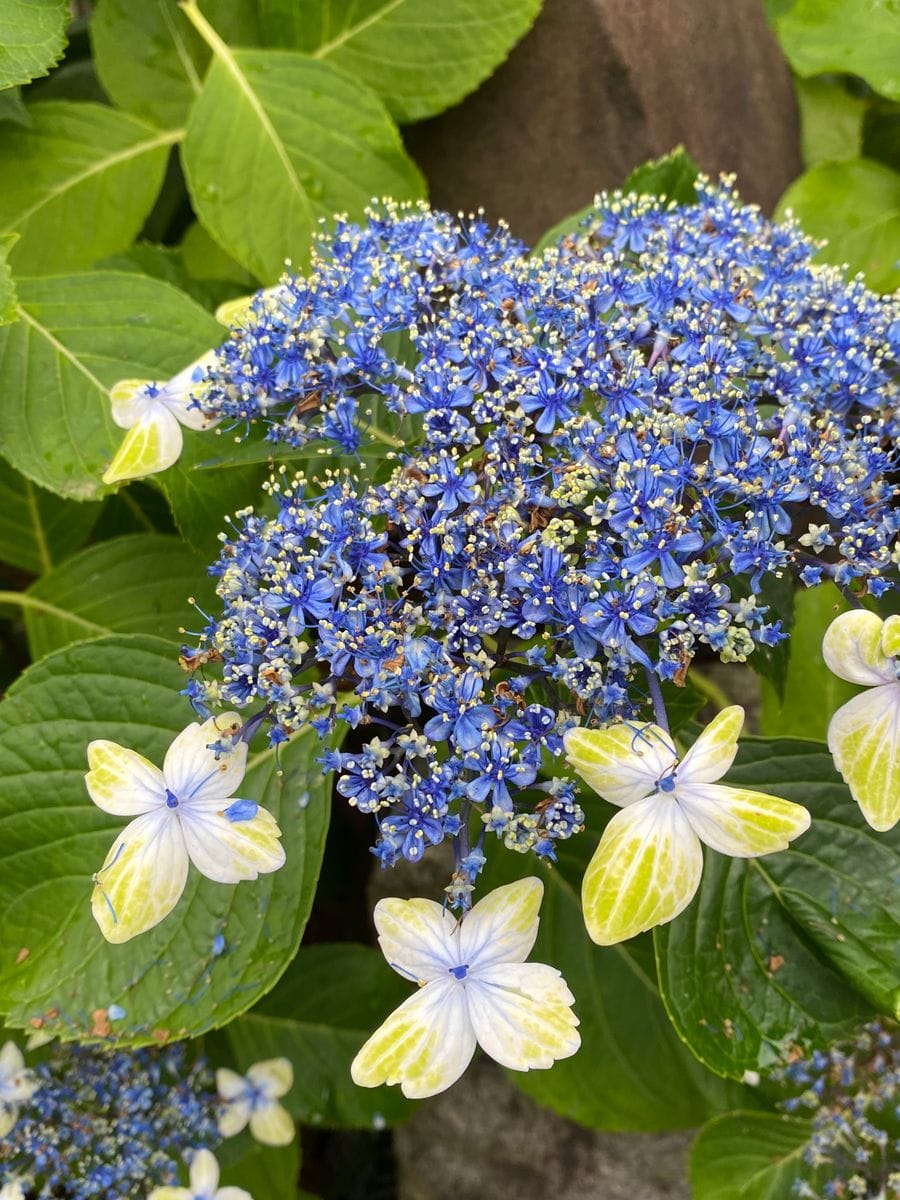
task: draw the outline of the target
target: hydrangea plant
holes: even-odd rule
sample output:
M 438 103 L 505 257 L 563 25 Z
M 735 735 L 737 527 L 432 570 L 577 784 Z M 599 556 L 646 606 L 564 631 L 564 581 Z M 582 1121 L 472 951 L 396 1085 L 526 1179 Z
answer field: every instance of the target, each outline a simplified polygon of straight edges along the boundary
M 88 280 L 106 322 L 83 337 L 84 282 L 21 281 L 20 316 L 0 340 L 26 396 L 34 336 L 53 349 L 60 413 L 95 407 L 81 434 L 0 418 L 13 502 L 42 513 L 39 561 L 57 562 L 52 505 L 35 483 L 145 523 L 161 491 L 177 525 L 104 539 L 60 562 L 20 598 L 35 662 L 0 705 L 5 924 L 0 932 L 0 1011 L 11 1036 L 0 1052 L 0 1195 L 8 1198 L 148 1196 L 152 1200 L 297 1200 L 296 1122 L 381 1129 L 457 1082 L 480 1050 L 544 1104 L 600 1129 L 705 1126 L 693 1156 L 697 1200 L 717 1196 L 738 1140 L 754 1147 L 766 1195 L 888 1198 L 897 1194 L 896 1023 L 900 1015 L 900 781 L 897 302 L 833 265 L 791 219 L 774 222 L 739 197 L 732 178 L 700 178 L 683 152 L 654 165 L 532 249 L 480 213 L 453 217 L 426 205 L 392 122 L 437 112 L 478 80 L 413 103 L 376 71 L 359 86 L 346 73 L 345 42 L 367 62 L 366 29 L 351 25 L 314 50 L 235 49 L 193 1 L 170 17 L 208 75 L 154 102 L 154 122 L 176 107 L 187 128 L 146 136 L 156 149 L 180 141 L 190 199 L 205 228 L 234 253 L 229 286 L 195 305 L 168 285 L 98 269 Z M 321 870 L 323 894 L 366 908 L 381 946 L 303 944 Z M 764 698 L 762 739 L 752 672 L 785 707 L 800 688 L 821 696 L 821 728 L 775 728 Z M 221 114 L 263 125 L 259 176 L 220 153 Z M 395 194 L 370 207 L 328 171 L 335 144 L 355 136 L 370 193 Z M 103 78 L 124 108 L 132 91 L 101 47 L 130 27 L 107 0 L 96 39 Z M 312 148 L 298 134 L 282 85 L 322 108 Z M 497 7 L 495 61 L 524 29 Z M 337 838 L 365 839 L 363 859 L 324 844 L 333 803 Z M 320 204 L 304 183 L 307 151 L 331 190 Z M 25 262 L 42 234 L 24 200 L 22 257 Z M 289 196 L 282 235 L 263 211 L 271 196 Z M 379 15 L 396 54 L 412 37 Z M 82 505 L 60 501 L 70 541 Z

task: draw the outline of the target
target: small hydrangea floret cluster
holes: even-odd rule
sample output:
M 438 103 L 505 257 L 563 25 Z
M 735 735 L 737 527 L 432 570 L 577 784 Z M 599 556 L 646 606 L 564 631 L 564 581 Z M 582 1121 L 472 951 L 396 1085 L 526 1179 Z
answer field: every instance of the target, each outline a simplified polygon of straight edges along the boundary
M 21 1106 L 16 1123 L 0 1143 L 0 1185 L 19 1181 L 32 1200 L 62 1196 L 77 1200 L 104 1200 L 145 1194 L 147 1187 L 176 1183 L 184 1157 L 201 1148 L 216 1147 L 222 1139 L 217 1127 L 218 1100 L 212 1077 L 202 1061 L 189 1066 L 182 1046 L 115 1053 L 101 1047 L 62 1045 L 29 1072 L 34 1088 L 30 1099 Z
M 874 1022 L 862 1029 L 853 1043 L 815 1051 L 774 1072 L 773 1080 L 795 1093 L 780 1104 L 787 1113 L 811 1118 L 811 1135 L 802 1156 L 808 1170 L 792 1184 L 791 1195 L 808 1200 L 900 1200 L 900 1040 L 896 1027 Z
M 224 610 L 184 655 L 197 672 L 187 690 L 198 709 L 257 706 L 247 728 L 267 720 L 274 745 L 308 721 L 327 739 L 339 725 L 357 730 L 348 749 L 323 753 L 341 794 L 378 823 L 376 852 L 384 864 L 420 858 L 427 847 L 452 837 L 457 854 L 450 899 L 463 905 L 483 862 L 486 834 L 546 858 L 584 823 L 572 780 L 548 762 L 561 756 L 566 729 L 621 720 L 666 725 L 662 685 L 681 685 L 697 652 L 743 662 L 786 636 L 763 597 L 768 583 L 793 571 L 807 587 L 828 578 L 845 590 L 881 595 L 896 577 L 898 520 L 890 474 L 897 464 L 893 368 L 900 325 L 895 305 L 810 259 L 816 248 L 792 225 L 774 225 L 736 196 L 729 183 L 699 182 L 696 204 L 677 206 L 646 197 L 602 197 L 578 233 L 534 257 L 504 230 L 420 208 L 384 207 L 361 226 L 343 222 L 320 246 L 309 274 L 258 295 L 238 320 L 203 381 L 203 408 L 246 429 L 257 421 L 286 454 L 350 454 L 359 465 L 272 475 L 269 507 L 239 513 L 214 570 Z M 367 468 L 369 446 L 394 445 L 382 466 Z M 471 813 L 480 814 L 480 833 L 470 841 Z

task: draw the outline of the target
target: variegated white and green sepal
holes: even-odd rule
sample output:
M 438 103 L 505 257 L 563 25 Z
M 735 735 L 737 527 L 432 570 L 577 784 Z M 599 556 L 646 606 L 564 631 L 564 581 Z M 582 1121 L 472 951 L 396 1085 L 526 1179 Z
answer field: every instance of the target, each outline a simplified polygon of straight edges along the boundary
M 148 1196 L 148 1200 L 253 1200 L 253 1196 L 244 1189 L 232 1186 L 218 1187 L 220 1172 L 219 1166 L 214 1156 L 209 1150 L 203 1149 L 194 1152 L 191 1160 L 189 1176 L 190 1184 L 188 1188 L 173 1186 L 156 1187 Z
M 900 616 L 893 615 L 884 620 L 866 609 L 842 613 L 830 624 L 823 641 L 823 657 L 830 670 L 839 677 L 868 689 L 838 708 L 831 719 L 828 730 L 828 745 L 836 765 L 869 825 L 878 832 L 889 831 L 900 819 Z
M 249 1123 L 251 1135 L 260 1143 L 272 1146 L 288 1145 L 295 1136 L 295 1126 L 291 1114 L 277 1101 L 287 1094 L 293 1083 L 293 1068 L 289 1059 L 281 1057 L 256 1063 L 249 1068 L 245 1077 L 229 1069 L 219 1069 L 216 1073 L 216 1081 L 220 1102 L 218 1125 L 220 1134 L 226 1138 L 238 1135 Z
M 592 789 L 622 809 L 610 820 L 583 878 L 582 895 L 584 917 L 590 937 L 600 945 L 612 945 L 675 918 L 691 901 L 699 885 L 702 869 L 701 841 L 718 852 L 735 857 L 756 857 L 782 850 L 809 827 L 810 815 L 804 807 L 772 795 L 717 783 L 734 762 L 745 711 L 738 705 L 720 711 L 680 761 L 670 736 L 656 725 L 635 726 L 623 723 L 601 730 L 573 728 L 564 736 L 567 760 Z
M 0 1138 L 5 1137 L 13 1128 L 17 1122 L 20 1105 L 30 1100 L 39 1086 L 39 1082 L 34 1074 L 26 1068 L 23 1056 L 18 1046 L 12 1041 L 7 1041 L 0 1049 Z
M 104 864 L 96 876 L 91 910 L 108 942 L 121 943 L 155 926 L 172 910 L 184 890 L 190 860 L 205 877 L 220 883 L 235 883 L 277 870 L 285 862 L 280 830 L 272 814 L 250 801 L 233 798 L 245 774 L 247 743 L 231 741 L 241 724 L 237 713 L 227 713 L 200 723 L 189 724 L 170 744 L 162 770 L 134 751 L 107 740 L 92 741 L 88 747 L 87 789 L 94 803 L 109 814 L 134 818 L 114 842 Z
M 211 350 L 164 384 L 150 380 L 124 379 L 113 385 L 110 394 L 113 420 L 121 428 L 129 430 L 102 478 L 104 483 L 109 484 L 140 478 L 165 470 L 177 461 L 183 446 L 182 426 L 197 430 L 211 429 L 221 419 L 197 406 L 205 386 L 204 377 L 216 359 L 216 350 Z
M 477 903 L 459 922 L 439 904 L 426 899 L 384 899 L 375 906 L 374 918 L 384 956 L 397 973 L 418 982 L 420 990 L 400 1005 L 362 1047 L 350 1067 L 353 1080 L 359 1085 L 399 1084 L 405 1097 L 423 1098 L 446 1090 L 464 1073 L 478 1045 L 499 1064 L 518 1071 L 548 1068 L 557 1060 L 574 1055 L 580 1044 L 573 996 L 558 970 L 545 964 L 525 962 L 537 935 L 543 886 L 538 878 L 530 878 L 495 889 Z

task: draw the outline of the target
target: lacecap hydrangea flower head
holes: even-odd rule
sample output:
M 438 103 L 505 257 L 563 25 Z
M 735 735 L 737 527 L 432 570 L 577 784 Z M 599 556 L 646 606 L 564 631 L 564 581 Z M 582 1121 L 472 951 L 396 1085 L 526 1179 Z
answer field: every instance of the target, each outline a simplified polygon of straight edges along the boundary
M 304 473 L 275 472 L 260 507 L 238 513 L 214 568 L 222 607 L 184 657 L 198 668 L 186 690 L 202 715 L 226 705 L 267 726 L 276 746 L 309 721 L 324 738 L 354 729 L 348 748 L 322 751 L 339 793 L 373 820 L 376 855 L 385 866 L 449 839 L 456 854 L 449 899 L 465 908 L 492 838 L 546 860 L 585 823 L 574 779 L 561 761 L 567 731 L 654 727 L 669 739 L 664 692 L 683 683 L 698 652 L 742 663 L 787 636 L 763 597 L 767 582 L 792 573 L 809 587 L 824 579 L 877 597 L 896 584 L 898 516 L 895 502 L 897 305 L 811 260 L 815 247 L 792 225 L 773 225 L 729 186 L 700 181 L 695 204 L 675 206 L 646 197 L 603 197 L 578 233 L 534 257 L 504 229 L 416 207 L 386 207 L 322 240 L 307 277 L 289 277 L 247 305 L 203 378 L 203 409 L 241 435 L 257 423 L 274 445 L 304 451 L 313 462 Z M 775 840 L 753 843 L 762 854 L 794 837 L 805 822 L 796 817 Z

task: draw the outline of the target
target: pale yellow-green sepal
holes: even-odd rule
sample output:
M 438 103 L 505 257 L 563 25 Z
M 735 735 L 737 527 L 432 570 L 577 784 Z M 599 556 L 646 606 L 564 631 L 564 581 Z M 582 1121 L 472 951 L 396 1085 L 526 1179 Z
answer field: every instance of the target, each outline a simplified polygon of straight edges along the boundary
M 296 1130 L 293 1118 L 281 1104 L 272 1103 L 252 1113 L 250 1120 L 250 1132 L 255 1139 L 262 1144 L 272 1146 L 281 1146 L 289 1144 L 294 1140 Z
M 469 1018 L 463 989 L 448 975 L 446 979 L 435 980 L 427 984 L 395 1010 L 365 1043 L 351 1064 L 351 1076 L 358 1086 L 373 1087 L 382 1084 L 400 1084 L 403 1094 L 409 1098 L 423 1098 L 439 1093 L 449 1087 L 462 1075 L 472 1058 L 476 1042 Z
M 193 1192 L 187 1188 L 176 1186 L 162 1186 L 156 1188 L 149 1193 L 148 1200 L 193 1200 Z
M 160 405 L 149 416 L 143 418 L 128 431 L 116 454 L 102 477 L 104 484 L 111 484 L 144 477 L 165 470 L 177 461 L 183 447 L 183 437 L 180 425 L 174 415 L 166 408 Z
M 293 1085 L 294 1075 L 292 1063 L 288 1058 L 282 1056 L 254 1063 L 247 1071 L 247 1077 L 255 1089 L 270 1097 L 279 1098 L 287 1094 Z
M 892 614 L 885 619 L 882 631 L 881 649 L 886 658 L 900 658 L 900 615 Z
M 243 325 L 252 314 L 252 305 L 256 294 L 252 294 L 234 298 L 224 302 L 215 309 L 215 319 L 224 326 L 231 328 Z
M 477 1042 L 487 1054 L 502 1065 L 514 1070 L 548 1069 L 555 1061 L 572 1056 L 579 1047 L 578 1019 L 571 1008 L 575 999 L 557 969 L 541 963 L 500 963 L 483 969 L 467 988 L 469 1012 Z
M 152 928 L 169 914 L 183 893 L 188 871 L 188 858 L 178 822 L 165 809 L 139 816 L 125 828 L 114 843 L 101 870 L 97 873 L 92 898 L 92 912 L 105 938 L 111 943 L 122 943 Z
M 693 829 L 704 843 L 720 853 L 735 857 L 757 857 L 786 849 L 791 841 L 806 831 L 810 824 L 810 814 L 803 806 L 776 796 L 728 785 L 714 784 L 697 784 L 679 791 L 679 802 Z
M 514 963 L 524 961 L 533 947 L 539 927 L 539 912 L 544 890 L 542 881 L 534 876 L 495 889 L 484 896 L 462 920 L 458 933 L 460 959 L 474 969 L 484 962 Z
M 894 679 L 893 667 L 886 658 L 882 643 L 886 623 L 874 613 L 860 609 L 839 614 L 827 629 L 823 639 L 823 657 L 829 669 L 839 677 L 853 683 L 869 686 L 876 686 Z
M 737 754 L 739 736 L 743 727 L 745 714 L 742 706 L 732 705 L 720 711 L 704 729 L 681 761 L 677 771 L 679 783 L 691 786 L 714 782 L 727 773 Z
M 403 899 L 386 897 L 377 903 L 373 916 L 378 935 L 379 944 L 386 960 L 394 970 L 408 979 L 423 983 L 446 973 L 449 957 L 448 952 L 449 938 L 456 935 L 457 922 L 449 911 L 434 901 L 424 898 Z
M 699 840 L 672 796 L 655 794 L 624 808 L 613 817 L 606 829 L 586 871 L 582 887 L 582 901 L 586 927 L 593 941 L 601 945 L 615 944 L 673 919 L 689 904 L 697 889 L 702 871 L 702 852 Z
M 621 723 L 602 729 L 573 728 L 563 735 L 567 760 L 591 788 L 601 797 L 618 806 L 628 805 L 652 793 L 655 789 L 657 780 L 676 760 L 675 750 L 668 735 L 656 725 L 634 725 Z
M 86 787 L 93 802 L 104 811 L 115 815 L 132 817 L 150 811 L 164 800 L 166 787 L 163 773 L 151 762 L 136 752 L 104 739 L 98 739 L 89 744 L 87 752 L 90 770 L 85 777 Z
M 129 429 L 145 416 L 149 400 L 144 390 L 155 382 L 148 379 L 121 379 L 110 388 L 111 413 L 114 421 L 120 428 Z
M 192 862 L 205 877 L 220 883 L 235 883 L 246 880 L 255 880 L 259 875 L 273 872 L 285 864 L 285 853 L 280 841 L 281 831 L 273 815 L 261 806 L 251 819 L 233 822 L 221 812 L 201 810 L 195 805 L 182 819 L 183 841 Z M 232 802 L 224 799 L 220 804 L 224 810 Z
M 828 731 L 828 744 L 836 765 L 870 827 L 881 832 L 889 830 L 900 820 L 900 681 L 873 687 L 843 705 L 832 717 Z

